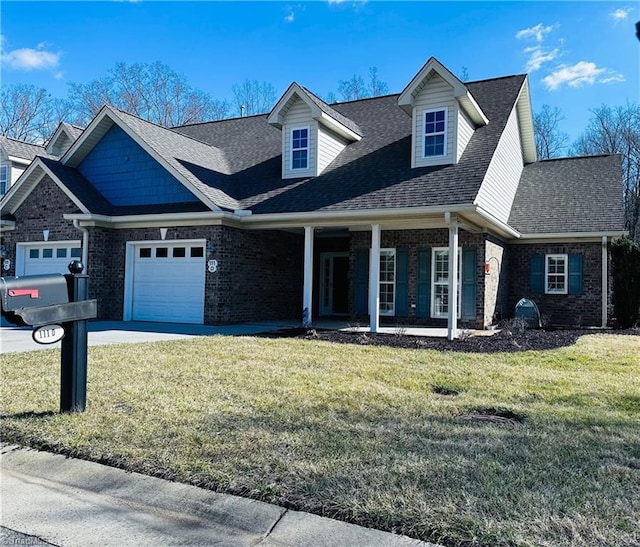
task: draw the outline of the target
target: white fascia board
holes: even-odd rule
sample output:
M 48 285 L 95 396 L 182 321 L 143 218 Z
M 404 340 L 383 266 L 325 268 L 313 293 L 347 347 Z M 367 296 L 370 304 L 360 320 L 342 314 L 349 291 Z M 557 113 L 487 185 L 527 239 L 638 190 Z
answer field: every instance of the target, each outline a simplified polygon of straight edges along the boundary
M 240 223 L 239 217 L 231 213 L 207 211 L 203 212 L 181 213 L 169 213 L 134 215 L 113 216 L 94 214 L 64 214 L 63 219 L 68 220 L 77 220 L 81 226 L 100 226 L 118 229 L 146 227 L 188 226 L 201 225 L 217 225 L 224 224 L 239 227 Z
M 419 86 L 432 70 L 434 71 L 453 88 L 455 97 L 463 95 L 467 90 L 466 86 L 450 71 L 439 61 L 435 57 L 431 57 L 412 79 L 402 92 L 398 98 L 398 105 L 402 108 L 409 112 L 408 108 L 412 108 L 414 103 L 413 91 Z
M 602 240 L 602 237 L 613 238 L 628 236 L 629 231 L 605 231 L 603 232 L 563 232 L 522 234 L 516 243 L 525 244 L 544 242 L 573 241 L 598 242 Z
M 519 232 L 505 222 L 501 221 L 487 211 L 481 207 L 474 205 L 475 211 L 480 217 L 486 220 L 494 227 L 506 235 L 515 238 L 520 238 L 521 236 L 520 232 Z
M 9 212 L 13 214 L 22 204 L 45 175 L 48 175 L 54 182 L 81 211 L 88 213 L 88 209 L 54 174 L 41 162 L 40 158 L 37 157 L 18 179 L 5 195 L 2 200 L 2 208 L 6 210 L 8 206 Z
M 353 142 L 359 141 L 362 137 L 333 118 L 325 113 L 319 110 L 319 116 L 313 118 L 319 122 L 345 138 Z
M 299 227 L 303 226 L 322 227 L 333 225 L 345 226 L 351 224 L 356 225 L 360 224 L 379 223 L 384 224 L 385 221 L 405 221 L 411 219 L 418 219 L 433 215 L 444 215 L 446 211 L 459 212 L 473 212 L 476 208 L 471 205 L 461 205 L 456 207 L 446 206 L 359 210 L 333 211 L 328 212 L 324 211 L 316 212 L 256 214 L 241 218 L 243 225 L 262 228 L 271 227 Z
M 269 114 L 267 118 L 268 123 L 282 130 L 284 123 L 284 115 L 281 111 L 295 93 L 297 95 L 307 104 L 310 102 L 303 97 L 304 93 L 298 84 L 294 80 L 278 101 Z
M 489 120 L 486 116 L 469 91 L 465 89 L 464 93 L 455 96 L 459 103 L 472 120 L 477 126 L 483 126 L 488 124 Z
M 76 140 L 63 156 L 58 160 L 64 165 L 70 164 L 70 166 L 75 167 L 81 162 L 84 157 L 76 158 L 75 163 L 72 160 L 76 154 L 81 148 L 87 139 L 89 139 L 91 135 L 104 119 L 107 115 L 113 123 L 113 120 L 109 114 L 111 110 L 106 104 L 96 115 L 79 138 Z
M 8 154 L 7 158 L 11 163 L 15 163 L 28 166 L 33 160 L 29 160 L 27 159 L 9 155 Z

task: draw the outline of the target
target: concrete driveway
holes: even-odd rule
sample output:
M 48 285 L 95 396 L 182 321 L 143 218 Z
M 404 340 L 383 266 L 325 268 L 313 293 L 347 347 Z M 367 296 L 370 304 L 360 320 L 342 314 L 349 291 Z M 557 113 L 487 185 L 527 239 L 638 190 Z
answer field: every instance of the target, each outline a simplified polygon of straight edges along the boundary
M 225 335 L 233 336 L 252 335 L 287 328 L 299 326 L 299 324 L 292 321 L 270 321 L 223 326 L 195 325 L 166 323 L 144 322 L 93 321 L 88 323 L 88 345 L 97 345 L 146 342 L 190 338 L 198 336 Z M 49 345 L 38 344 L 32 340 L 32 327 L 24 327 L 2 326 L 0 330 L 0 353 L 5 353 L 60 348 L 61 342 Z

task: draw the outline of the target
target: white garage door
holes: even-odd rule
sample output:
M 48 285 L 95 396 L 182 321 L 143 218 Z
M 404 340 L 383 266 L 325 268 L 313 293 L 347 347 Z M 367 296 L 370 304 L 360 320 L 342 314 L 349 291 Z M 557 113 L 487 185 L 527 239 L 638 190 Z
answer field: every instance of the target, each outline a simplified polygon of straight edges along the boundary
M 175 322 L 200 324 L 204 322 L 204 300 L 205 268 L 204 243 L 162 242 L 149 244 L 145 243 L 134 245 L 131 299 L 131 319 L 141 321 Z
M 17 268 L 18 275 L 35 275 L 56 273 L 69 274 L 68 265 L 73 260 L 81 260 L 81 250 L 79 241 L 55 242 L 40 244 L 18 244 L 22 251 Z

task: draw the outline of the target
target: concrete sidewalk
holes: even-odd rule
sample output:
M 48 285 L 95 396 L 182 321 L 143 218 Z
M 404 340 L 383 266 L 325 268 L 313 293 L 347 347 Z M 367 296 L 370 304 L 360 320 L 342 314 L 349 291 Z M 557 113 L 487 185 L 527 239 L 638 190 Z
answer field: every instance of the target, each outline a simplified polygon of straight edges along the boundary
M 0 543 L 12 545 L 52 545 L 68 547 L 109 546 L 257 546 L 268 547 L 319 546 L 370 547 L 379 546 L 400 547 L 435 546 L 409 538 L 354 525 L 235 496 L 220 494 L 192 486 L 128 472 L 95 463 L 13 446 L 1 446 L 0 451 L 0 498 L 1 502 Z

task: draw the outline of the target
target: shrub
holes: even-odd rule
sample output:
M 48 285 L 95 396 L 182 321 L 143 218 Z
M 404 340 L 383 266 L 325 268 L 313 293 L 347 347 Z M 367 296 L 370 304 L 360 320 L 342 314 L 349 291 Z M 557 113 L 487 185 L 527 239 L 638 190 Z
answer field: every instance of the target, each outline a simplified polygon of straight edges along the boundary
M 635 326 L 640 321 L 640 245 L 633 242 L 629 237 L 623 237 L 612 242 L 611 246 L 613 286 L 613 299 L 614 314 L 623 328 L 629 328 Z

